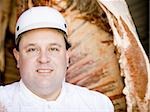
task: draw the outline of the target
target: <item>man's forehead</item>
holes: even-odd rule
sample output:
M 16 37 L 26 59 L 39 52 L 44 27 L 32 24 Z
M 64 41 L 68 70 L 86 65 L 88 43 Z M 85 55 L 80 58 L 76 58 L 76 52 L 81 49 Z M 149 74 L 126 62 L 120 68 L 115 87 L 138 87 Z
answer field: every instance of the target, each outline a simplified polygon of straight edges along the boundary
M 61 47 L 63 46 L 59 43 L 50 42 L 52 43 L 43 44 L 40 45 L 44 46 L 54 46 Z M 29 42 L 31 43 L 27 43 L 26 46 L 41 46 L 39 45 L 41 44 L 35 43 Z
M 65 34 L 60 30 L 52 28 L 37 28 L 39 29 L 35 29 L 27 31 L 21 34 L 22 35 L 23 35 L 34 32 L 37 33 L 40 31 L 43 31 L 55 33 L 59 33 L 63 35 Z
M 70 45 L 67 41 L 65 33 L 63 31 L 56 29 L 52 28 L 54 29 L 50 28 L 38 28 L 40 29 L 36 29 L 25 32 L 21 34 L 19 38 L 21 40 L 17 41 L 20 43 L 19 41 L 24 40 L 28 41 L 29 42 L 34 41 L 38 41 L 42 42 L 46 40 L 46 42 L 49 40 L 53 40 L 53 42 L 58 43 L 57 41 L 64 39 L 63 40 L 63 45 L 65 43 L 66 48 L 67 50 L 70 46 Z M 54 34 L 54 36 L 54 37 L 49 36 L 48 39 L 44 37 L 44 36 L 46 32 L 50 32 L 50 34 Z M 33 37 L 32 38 L 33 35 L 32 34 L 36 35 Z M 56 34 L 58 36 L 55 37 Z M 59 37 L 62 39 L 57 38 Z M 36 36 L 37 34 L 37 38 Z M 21 39 L 22 38 L 24 39 Z

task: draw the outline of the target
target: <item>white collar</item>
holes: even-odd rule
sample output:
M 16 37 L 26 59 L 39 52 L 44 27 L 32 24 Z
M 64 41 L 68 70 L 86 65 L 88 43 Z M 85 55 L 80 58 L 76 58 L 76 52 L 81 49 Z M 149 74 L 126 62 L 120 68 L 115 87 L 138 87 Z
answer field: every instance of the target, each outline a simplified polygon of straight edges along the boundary
M 39 103 L 45 103 L 43 102 L 50 103 L 57 103 L 63 101 L 64 97 L 65 97 L 66 91 L 64 84 L 66 82 L 63 82 L 62 87 L 62 89 L 59 96 L 58 97 L 55 101 L 48 101 L 38 96 L 29 90 L 25 85 L 21 79 L 19 83 L 20 85 L 20 90 L 21 94 L 24 98 L 28 98 L 26 99 L 32 101 Z

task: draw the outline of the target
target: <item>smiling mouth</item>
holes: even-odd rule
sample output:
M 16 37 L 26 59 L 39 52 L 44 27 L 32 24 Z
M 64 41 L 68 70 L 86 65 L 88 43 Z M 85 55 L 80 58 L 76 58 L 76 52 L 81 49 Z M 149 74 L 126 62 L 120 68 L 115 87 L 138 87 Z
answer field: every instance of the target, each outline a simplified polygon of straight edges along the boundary
M 54 70 L 50 69 L 38 69 L 37 72 L 40 73 L 50 73 Z

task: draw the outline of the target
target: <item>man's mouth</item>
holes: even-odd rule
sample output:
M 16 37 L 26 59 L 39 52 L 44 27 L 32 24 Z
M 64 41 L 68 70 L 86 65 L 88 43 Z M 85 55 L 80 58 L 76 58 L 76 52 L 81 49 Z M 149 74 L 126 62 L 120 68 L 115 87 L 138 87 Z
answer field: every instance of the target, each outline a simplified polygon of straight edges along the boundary
M 54 70 L 50 69 L 37 69 L 37 72 L 40 73 L 50 73 Z

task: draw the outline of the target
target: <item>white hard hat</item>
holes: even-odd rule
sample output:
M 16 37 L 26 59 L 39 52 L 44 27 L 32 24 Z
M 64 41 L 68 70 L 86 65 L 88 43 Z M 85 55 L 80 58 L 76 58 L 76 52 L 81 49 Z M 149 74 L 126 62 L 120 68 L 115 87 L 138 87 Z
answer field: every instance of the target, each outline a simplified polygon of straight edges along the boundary
M 15 35 L 15 41 L 17 45 L 19 39 L 18 38 L 19 35 L 25 32 L 33 29 L 42 28 L 55 28 L 61 30 L 65 33 L 67 34 L 67 26 L 65 20 L 61 14 L 61 13 L 56 10 L 56 9 L 45 6 L 40 6 L 36 7 L 33 7 L 29 9 L 22 13 L 18 20 L 16 24 Z

